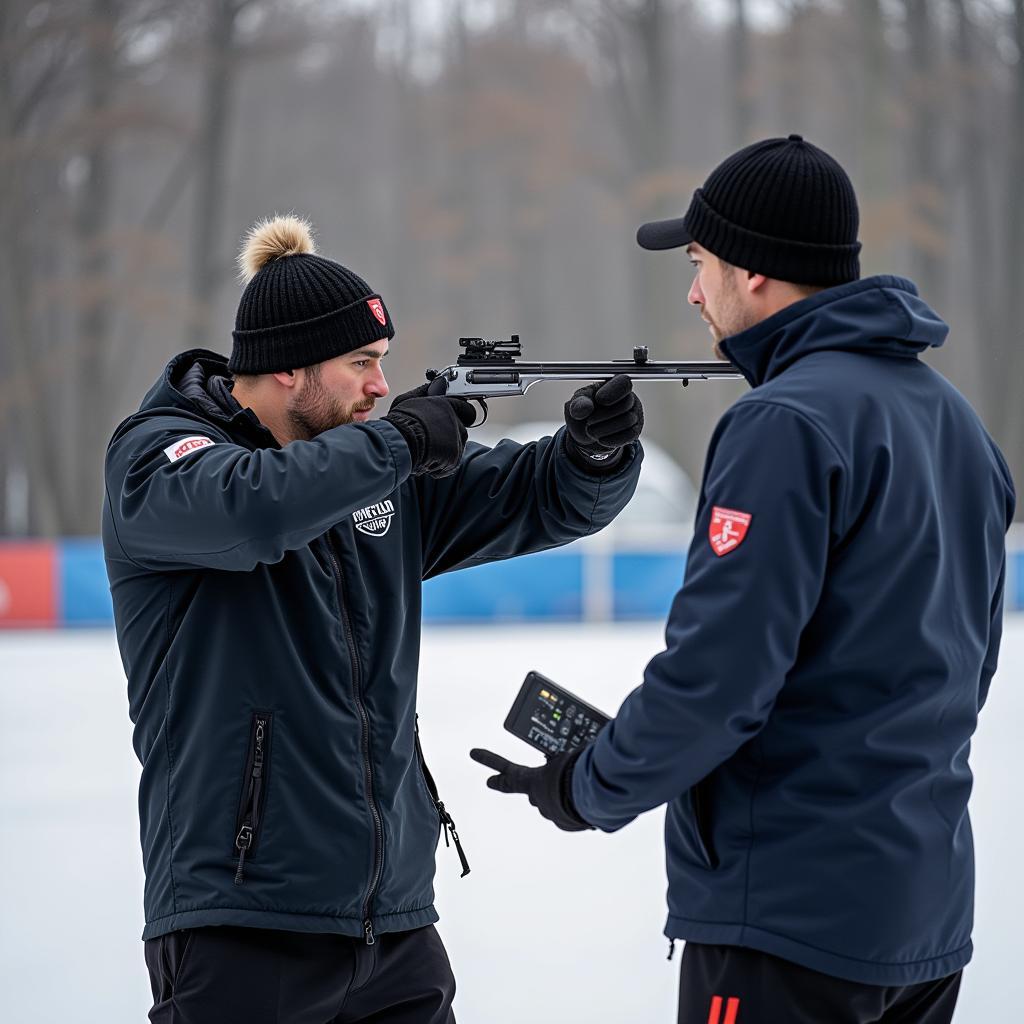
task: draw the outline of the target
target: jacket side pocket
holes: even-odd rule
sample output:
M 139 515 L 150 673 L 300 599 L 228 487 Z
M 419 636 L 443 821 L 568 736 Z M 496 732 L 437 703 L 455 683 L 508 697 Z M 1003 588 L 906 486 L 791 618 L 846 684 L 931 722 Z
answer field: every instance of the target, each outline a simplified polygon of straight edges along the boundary
M 711 802 L 709 788 L 710 777 L 706 777 L 690 789 L 690 800 L 696 834 L 700 847 L 709 867 L 715 870 L 719 865 L 719 860 L 714 847 L 711 814 Z

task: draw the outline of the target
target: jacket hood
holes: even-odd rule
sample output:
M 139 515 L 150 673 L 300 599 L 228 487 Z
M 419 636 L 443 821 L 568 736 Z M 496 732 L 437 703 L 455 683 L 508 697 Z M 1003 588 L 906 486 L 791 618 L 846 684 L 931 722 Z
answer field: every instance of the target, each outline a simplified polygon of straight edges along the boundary
M 215 376 L 230 377 L 226 357 L 204 349 L 192 349 L 175 356 L 168 362 L 161 375 L 143 398 L 139 411 L 146 412 L 160 408 L 193 408 L 207 416 L 229 420 L 231 416 L 215 403 L 211 403 L 206 393 L 206 383 Z
M 949 327 L 918 295 L 916 286 L 908 279 L 883 274 L 825 290 L 790 306 L 744 331 L 723 340 L 721 347 L 727 358 L 734 363 L 753 387 L 765 383 L 802 357 L 816 351 L 838 350 L 899 358 L 916 358 L 925 348 L 942 346 L 948 333 Z
M 115 439 L 131 424 L 147 418 L 173 412 L 186 411 L 229 429 L 240 428 L 256 446 L 277 446 L 277 442 L 251 410 L 242 408 L 233 398 L 227 383 L 231 376 L 226 357 L 205 349 L 192 349 L 177 355 L 168 362 L 161 375 L 145 395 L 138 411 L 120 424 L 114 434 Z

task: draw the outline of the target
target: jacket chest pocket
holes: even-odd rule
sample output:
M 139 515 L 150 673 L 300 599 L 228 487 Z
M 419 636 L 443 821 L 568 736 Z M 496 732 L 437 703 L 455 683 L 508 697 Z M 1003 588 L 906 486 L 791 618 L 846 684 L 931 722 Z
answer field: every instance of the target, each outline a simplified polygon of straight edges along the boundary
M 252 858 L 257 846 L 264 819 L 264 808 L 270 775 L 273 714 L 268 711 L 254 711 L 251 717 L 249 728 L 249 740 L 235 825 L 234 848 L 233 856 L 237 859 L 237 868 L 234 880 L 235 884 L 243 884 L 245 862 Z

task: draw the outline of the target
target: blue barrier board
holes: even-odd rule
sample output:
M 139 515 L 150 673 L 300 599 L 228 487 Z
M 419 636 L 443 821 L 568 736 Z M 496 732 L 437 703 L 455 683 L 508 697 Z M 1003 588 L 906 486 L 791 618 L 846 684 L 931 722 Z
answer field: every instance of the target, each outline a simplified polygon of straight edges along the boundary
M 456 571 L 426 582 L 423 589 L 423 619 L 429 623 L 457 623 L 556 621 L 582 621 L 585 611 L 584 581 L 595 581 L 587 569 L 587 553 L 570 549 L 543 553 Z M 672 551 L 624 551 L 596 556 L 611 561 L 607 581 L 610 591 L 606 601 L 597 601 L 597 607 L 610 608 L 613 620 L 664 620 L 684 577 L 686 550 Z M 56 623 L 71 626 L 111 625 L 114 620 L 100 541 L 96 538 L 66 539 L 56 543 Z M 1005 611 L 1024 611 L 1024 550 L 1012 547 L 1008 553 Z M 595 579 L 603 579 L 606 573 L 599 571 Z
M 59 615 L 63 625 L 109 625 L 113 623 L 112 603 L 104 563 L 101 542 L 97 539 L 68 539 L 57 543 L 57 559 L 60 584 L 59 591 Z
M 675 553 L 659 553 L 633 552 L 616 554 L 613 559 L 613 617 L 617 620 L 639 620 L 662 619 L 667 616 L 673 598 L 682 585 L 686 561 L 686 551 Z
M 578 621 L 582 615 L 582 557 L 576 553 L 539 553 L 510 560 L 478 566 L 442 575 L 423 584 L 423 618 L 425 622 L 459 622 Z

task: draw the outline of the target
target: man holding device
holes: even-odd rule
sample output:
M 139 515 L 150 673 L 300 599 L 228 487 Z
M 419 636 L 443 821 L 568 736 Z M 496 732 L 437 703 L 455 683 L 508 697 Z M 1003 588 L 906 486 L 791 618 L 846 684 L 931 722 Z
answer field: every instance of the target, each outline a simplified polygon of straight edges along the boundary
M 735 363 L 753 387 L 720 420 L 710 444 L 686 578 L 668 616 L 666 649 L 649 662 L 642 682 L 593 742 L 561 751 L 540 768 L 526 768 L 479 749 L 471 756 L 498 772 L 487 784 L 501 792 L 521 792 L 563 830 L 620 829 L 639 814 L 667 802 L 668 938 L 687 940 L 681 967 L 679 1024 L 868 1024 L 948 1024 L 971 947 L 974 854 L 968 813 L 970 741 L 993 674 L 1000 642 L 1006 532 L 1016 501 L 1005 461 L 966 400 L 918 355 L 943 343 L 948 329 L 906 280 L 890 276 L 859 279 L 858 207 L 850 180 L 835 160 L 798 136 L 759 142 L 727 158 L 697 191 L 684 218 L 643 225 L 637 239 L 647 249 L 685 248 L 696 271 L 688 296 L 710 328 L 717 354 Z
M 469 871 L 453 822 L 422 760 L 415 716 L 422 580 L 444 572 L 561 545 L 606 526 L 634 493 L 641 460 L 642 407 L 625 375 L 579 389 L 567 407 L 568 428 L 529 444 L 467 445 L 470 403 L 446 396 L 440 380 L 397 397 L 382 420 L 369 422 L 372 410 L 389 392 L 381 367 L 395 330 L 382 297 L 354 272 L 315 253 L 308 223 L 289 216 L 256 225 L 240 256 L 247 283 L 239 304 L 230 360 L 202 349 L 175 357 L 134 414 L 117 427 L 106 454 L 103 542 L 141 772 L 139 802 L 145 872 L 145 952 L 154 998 L 151 1021 L 197 1024 L 273 1024 L 310 1021 L 440 1024 L 451 1022 L 455 980 L 433 921 L 434 851 L 443 828 Z

